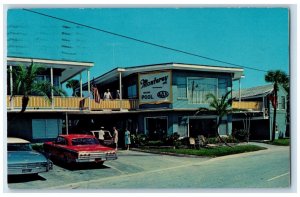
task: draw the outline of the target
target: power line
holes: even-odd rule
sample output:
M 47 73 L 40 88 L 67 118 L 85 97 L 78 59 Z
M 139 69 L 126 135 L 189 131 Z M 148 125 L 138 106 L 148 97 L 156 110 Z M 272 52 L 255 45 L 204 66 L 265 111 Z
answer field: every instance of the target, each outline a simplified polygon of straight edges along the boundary
M 225 61 L 212 58 L 200 55 L 185 51 L 169 47 L 161 45 L 146 41 L 138 39 L 120 34 L 108 31 L 98 28 L 83 24 L 72 21 L 57 17 L 49 15 L 35 11 L 27 9 L 24 8 L 23 10 L 40 15 L 54 19 L 77 25 L 84 27 L 102 32 L 116 36 L 124 38 L 138 42 L 145 44 L 151 45 L 157 47 L 165 49 L 170 50 L 181 53 L 193 56 L 198 57 L 209 60 L 213 61 L 230 65 L 258 71 L 264 72 L 268 72 L 268 71 L 256 68 L 245 66 Z

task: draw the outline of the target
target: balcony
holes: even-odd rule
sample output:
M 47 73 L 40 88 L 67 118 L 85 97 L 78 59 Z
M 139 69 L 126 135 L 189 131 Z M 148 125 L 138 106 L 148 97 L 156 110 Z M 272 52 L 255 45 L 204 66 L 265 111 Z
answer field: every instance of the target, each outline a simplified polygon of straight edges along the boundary
M 242 102 L 237 101 L 233 101 L 232 104 L 232 108 L 237 110 L 240 109 L 238 110 L 254 111 L 263 111 L 263 103 L 258 101 L 240 101 Z
M 131 110 L 138 109 L 138 100 L 129 99 L 115 100 L 101 100 L 100 103 L 96 103 L 93 99 L 86 98 L 72 97 L 54 97 L 53 102 L 54 103 L 50 103 L 45 97 L 41 96 L 30 96 L 28 105 L 26 110 L 84 110 L 98 111 L 109 110 Z M 13 109 L 18 110 L 16 109 L 21 109 L 22 105 L 22 96 L 18 95 L 13 97 L 12 101 L 10 101 L 10 96 L 7 96 L 7 109 L 8 111 Z

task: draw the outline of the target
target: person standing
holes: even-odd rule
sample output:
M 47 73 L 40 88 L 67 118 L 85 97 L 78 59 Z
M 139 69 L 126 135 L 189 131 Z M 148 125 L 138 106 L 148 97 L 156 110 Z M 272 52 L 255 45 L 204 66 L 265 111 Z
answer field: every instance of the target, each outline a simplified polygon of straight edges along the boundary
M 125 134 L 125 145 L 127 148 L 128 151 L 131 143 L 130 134 L 130 133 L 128 129 L 126 129 Z
M 107 100 L 112 99 L 111 93 L 110 92 L 108 88 L 107 90 L 104 94 L 103 98 L 105 99 L 103 100 Z
M 99 135 L 98 138 L 101 144 L 104 144 L 104 128 L 102 125 L 99 131 Z
M 115 126 L 114 128 L 113 126 L 113 137 L 115 145 L 115 150 L 117 150 L 118 146 L 118 131 Z
M 120 91 L 118 89 L 116 92 L 116 99 L 120 99 Z

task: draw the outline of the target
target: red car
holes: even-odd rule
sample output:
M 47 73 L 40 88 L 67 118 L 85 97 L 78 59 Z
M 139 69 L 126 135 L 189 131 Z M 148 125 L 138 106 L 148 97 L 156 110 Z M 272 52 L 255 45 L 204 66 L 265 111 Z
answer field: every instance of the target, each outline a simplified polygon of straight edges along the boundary
M 115 149 L 101 145 L 96 137 L 91 135 L 77 134 L 70 134 L 68 135 L 59 135 L 54 142 L 45 142 L 43 146 L 44 146 L 44 150 L 48 156 L 52 159 L 57 159 L 67 163 L 72 163 L 93 162 L 103 164 L 104 161 L 113 160 L 117 159 L 117 155 Z

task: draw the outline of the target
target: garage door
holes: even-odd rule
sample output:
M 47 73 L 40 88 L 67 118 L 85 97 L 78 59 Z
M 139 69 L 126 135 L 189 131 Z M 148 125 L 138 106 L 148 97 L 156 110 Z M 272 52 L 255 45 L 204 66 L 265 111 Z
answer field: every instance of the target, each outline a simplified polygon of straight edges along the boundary
M 53 138 L 57 137 L 57 135 L 61 133 L 61 120 L 59 119 L 33 119 L 32 122 L 32 131 L 33 139 L 38 139 Z

